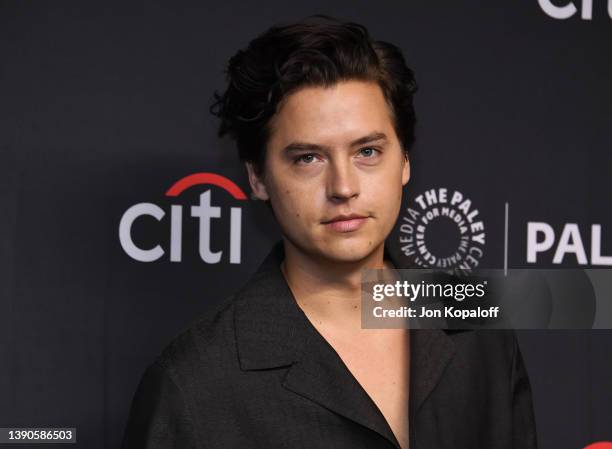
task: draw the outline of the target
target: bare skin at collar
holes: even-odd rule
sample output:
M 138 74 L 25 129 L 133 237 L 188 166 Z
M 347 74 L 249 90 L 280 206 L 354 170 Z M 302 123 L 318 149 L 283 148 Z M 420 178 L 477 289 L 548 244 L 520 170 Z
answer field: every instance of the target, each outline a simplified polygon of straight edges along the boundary
M 324 321 L 327 326 L 356 330 L 361 328 L 362 274 L 362 269 L 386 269 L 390 270 L 395 268 L 389 260 L 383 260 L 384 249 L 382 245 L 365 260 L 349 264 L 326 263 L 303 257 L 296 251 L 285 251 L 286 257 L 281 265 L 281 269 L 300 308 L 304 311 L 311 321 L 316 321 L 320 326 Z M 290 246 L 291 242 L 285 242 L 285 247 Z M 377 332 L 368 332 L 374 334 Z

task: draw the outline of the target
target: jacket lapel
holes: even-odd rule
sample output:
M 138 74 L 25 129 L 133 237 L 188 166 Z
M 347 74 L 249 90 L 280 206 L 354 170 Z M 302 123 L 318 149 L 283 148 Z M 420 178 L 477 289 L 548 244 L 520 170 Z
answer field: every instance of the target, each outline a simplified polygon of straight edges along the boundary
M 279 241 L 249 281 L 235 296 L 235 332 L 240 366 L 244 370 L 268 369 L 278 367 L 290 367 L 281 385 L 287 389 L 380 434 L 399 448 L 397 440 L 383 415 L 374 402 L 348 369 L 333 347 L 319 334 L 298 305 L 280 269 L 280 264 L 284 257 L 283 242 Z M 415 414 L 438 382 L 447 364 L 454 352 L 453 342 L 444 330 L 411 330 L 410 418 L 412 423 Z M 385 250 L 385 255 L 399 268 L 389 253 Z
M 421 406 L 438 383 L 443 373 L 445 368 L 454 354 L 455 350 L 454 343 L 444 330 L 432 329 L 419 329 L 417 330 L 411 330 L 411 363 L 410 386 L 410 396 L 409 400 L 411 416 L 415 416 Z
M 398 443 L 386 420 L 374 402 L 348 369 L 340 357 L 330 344 L 318 333 L 314 327 L 310 325 L 305 346 L 309 350 L 303 352 L 299 362 L 291 366 L 283 383 L 284 387 L 376 432 L 390 441 L 399 448 Z
M 410 329 L 410 393 L 409 397 L 410 415 L 411 424 L 419 409 L 438 383 L 447 365 L 455 354 L 455 345 L 447 330 L 438 329 Z M 385 244 L 384 258 L 391 261 L 396 269 L 408 269 L 417 267 L 410 266 L 402 260 L 401 256 L 396 257 Z

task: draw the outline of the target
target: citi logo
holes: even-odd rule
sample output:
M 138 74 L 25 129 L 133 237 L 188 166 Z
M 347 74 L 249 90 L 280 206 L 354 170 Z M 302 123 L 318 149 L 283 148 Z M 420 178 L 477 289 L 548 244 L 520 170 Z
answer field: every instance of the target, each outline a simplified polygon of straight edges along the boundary
M 166 250 L 159 244 L 151 248 L 141 248 L 135 244 L 132 234 L 133 225 L 138 220 L 143 220 L 151 217 L 160 222 L 166 217 L 166 211 L 156 204 L 147 202 L 143 202 L 134 205 L 127 209 L 122 216 L 119 225 L 119 239 L 122 247 L 126 254 L 135 260 L 142 262 L 153 262 L 158 260 L 166 254 Z M 212 251 L 211 246 L 211 223 L 212 219 L 221 217 L 222 208 L 212 204 L 212 190 L 208 189 L 199 195 L 199 203 L 190 207 L 190 215 L 198 220 L 199 254 L 202 260 L 208 264 L 215 264 L 220 262 L 224 251 Z M 233 196 L 237 200 L 246 200 L 247 196 L 236 184 L 226 177 L 212 173 L 195 173 L 181 179 L 172 185 L 164 194 L 168 197 L 177 197 L 190 188 L 197 185 L 210 185 L 222 188 Z M 183 205 L 170 205 L 170 240 L 169 257 L 171 262 L 182 262 Z M 229 263 L 238 265 L 241 261 L 241 237 L 242 209 L 238 207 L 230 207 L 229 257 Z
M 557 1 L 555 5 L 552 0 L 538 0 L 539 5 L 544 12 L 549 16 L 556 19 L 567 19 L 572 17 L 578 12 L 578 8 L 574 2 L 566 2 L 562 7 L 557 5 L 563 2 Z M 582 0 L 580 6 L 580 15 L 583 20 L 592 20 L 593 10 L 593 0 Z M 608 14 L 611 19 L 612 17 L 612 0 L 608 0 L 607 4 Z

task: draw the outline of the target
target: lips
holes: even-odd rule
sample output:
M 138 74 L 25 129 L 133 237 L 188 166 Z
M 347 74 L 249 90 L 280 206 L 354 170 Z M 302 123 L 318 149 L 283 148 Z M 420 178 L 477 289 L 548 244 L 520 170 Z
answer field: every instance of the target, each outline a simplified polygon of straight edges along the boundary
M 326 224 L 337 221 L 344 221 L 353 219 L 366 218 L 368 218 L 366 216 L 358 214 L 352 213 L 354 214 L 341 214 L 336 216 L 329 220 L 322 222 Z
M 351 232 L 356 230 L 360 228 L 366 221 L 368 217 L 363 215 L 355 214 L 351 214 L 347 215 L 339 215 L 330 220 L 322 223 L 326 226 L 335 231 L 340 232 Z

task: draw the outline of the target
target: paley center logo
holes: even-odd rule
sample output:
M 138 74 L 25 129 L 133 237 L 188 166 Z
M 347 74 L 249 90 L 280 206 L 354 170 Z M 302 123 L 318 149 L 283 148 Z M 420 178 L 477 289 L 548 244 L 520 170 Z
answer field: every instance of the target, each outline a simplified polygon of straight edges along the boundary
M 485 240 L 485 226 L 471 200 L 458 190 L 450 190 L 446 188 L 432 188 L 414 198 L 414 206 L 408 207 L 400 217 L 399 234 L 399 241 L 401 252 L 419 267 L 449 269 L 458 268 L 468 272 L 477 267 L 484 254 Z M 437 243 L 440 239 L 440 232 L 435 232 L 435 227 L 444 223 L 443 234 L 452 237 L 446 248 L 439 248 Z
M 152 248 L 141 248 L 135 244 L 132 234 L 132 227 L 136 221 L 151 217 L 158 221 L 162 221 L 166 216 L 166 211 L 156 204 L 148 202 L 142 202 L 129 207 L 122 216 L 119 225 L 119 240 L 124 251 L 132 258 L 141 262 L 153 262 L 158 260 L 166 254 L 166 249 L 158 244 Z M 199 220 L 199 253 L 202 260 L 209 264 L 215 264 L 221 262 L 223 251 L 212 251 L 211 246 L 211 219 L 220 218 L 222 213 L 222 208 L 212 204 L 212 194 L 210 188 L 199 195 L 199 204 L 190 207 L 190 216 Z M 190 188 L 197 185 L 207 185 L 219 187 L 231 194 L 237 200 L 242 201 L 247 199 L 245 193 L 231 180 L 221 175 L 202 172 L 187 176 L 174 183 L 164 194 L 168 197 L 177 197 Z M 182 255 L 183 205 L 175 204 L 170 206 L 170 240 L 169 257 L 171 262 L 181 262 Z M 241 237 L 242 209 L 238 207 L 230 207 L 229 263 L 238 265 L 241 261 Z
M 527 222 L 527 262 L 535 264 L 546 258 L 545 262 L 550 262 L 550 257 L 552 253 L 552 265 L 561 264 L 565 261 L 566 257 L 580 265 L 603 266 L 612 266 L 612 256 L 603 254 L 602 224 L 591 224 L 589 231 L 582 230 L 577 223 L 565 223 L 560 234 L 556 233 L 552 225 L 544 222 Z M 586 237 L 590 233 L 590 247 Z
M 432 188 L 417 196 L 399 217 L 399 249 L 416 267 L 442 269 L 458 269 L 468 272 L 478 267 L 484 255 L 485 245 L 485 225 L 471 199 L 465 196 L 461 191 L 444 188 Z M 603 224 L 599 223 L 584 224 L 572 223 L 549 223 L 541 221 L 534 221 L 523 216 L 515 222 L 514 236 L 526 237 L 525 247 L 514 242 L 514 248 L 521 248 L 521 255 L 528 264 L 551 265 L 574 264 L 593 267 L 612 266 L 612 255 L 605 253 L 605 247 L 610 251 Z M 507 270 L 509 259 L 510 204 L 505 202 L 503 253 L 504 270 Z

